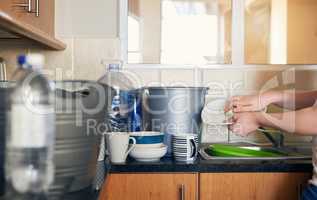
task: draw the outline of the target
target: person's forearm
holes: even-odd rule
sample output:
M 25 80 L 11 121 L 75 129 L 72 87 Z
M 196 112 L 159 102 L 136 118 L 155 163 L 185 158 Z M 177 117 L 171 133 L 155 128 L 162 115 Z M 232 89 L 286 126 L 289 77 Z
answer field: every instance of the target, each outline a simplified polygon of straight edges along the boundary
M 304 92 L 286 91 L 270 91 L 263 93 L 261 96 L 261 98 L 266 105 L 271 104 L 271 103 L 283 108 L 295 110 L 293 109 L 300 109 L 308 107 L 313 106 L 317 98 L 317 91 Z
M 309 107 L 311 108 L 302 109 L 302 110 L 286 112 L 282 113 L 274 113 L 270 114 L 266 113 L 258 113 L 257 116 L 258 121 L 261 126 L 267 126 L 272 127 L 283 130 L 289 133 L 294 133 L 302 135 L 317 135 L 317 108 L 313 107 Z

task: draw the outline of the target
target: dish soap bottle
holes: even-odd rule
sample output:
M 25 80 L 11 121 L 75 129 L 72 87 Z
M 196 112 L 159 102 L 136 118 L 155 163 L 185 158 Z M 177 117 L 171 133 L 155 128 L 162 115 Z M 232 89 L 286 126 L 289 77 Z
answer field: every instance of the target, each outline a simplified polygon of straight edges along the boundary
M 8 112 L 8 125 L 6 144 L 6 175 L 7 183 L 12 193 L 19 194 L 24 196 L 44 194 L 48 191 L 50 185 L 53 181 L 54 176 L 53 153 L 55 137 L 55 118 L 54 105 L 52 99 L 52 90 L 48 80 L 41 72 L 42 67 L 44 63 L 44 56 L 37 54 L 18 57 L 19 67 L 15 72 L 12 79 L 16 81 L 16 86 L 10 96 L 10 112 Z

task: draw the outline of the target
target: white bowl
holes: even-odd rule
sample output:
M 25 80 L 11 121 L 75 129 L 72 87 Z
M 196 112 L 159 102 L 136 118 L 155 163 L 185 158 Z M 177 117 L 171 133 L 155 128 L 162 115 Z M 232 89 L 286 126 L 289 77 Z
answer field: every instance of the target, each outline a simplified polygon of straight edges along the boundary
M 153 144 L 135 144 L 135 149 L 136 147 L 143 148 L 158 148 L 162 147 L 163 143 L 157 143 Z
M 148 147 L 138 146 L 136 145 L 131 151 L 129 155 L 138 161 L 145 162 L 149 162 L 158 161 L 165 155 L 167 151 L 167 147 L 166 145 L 162 145 L 159 147 Z

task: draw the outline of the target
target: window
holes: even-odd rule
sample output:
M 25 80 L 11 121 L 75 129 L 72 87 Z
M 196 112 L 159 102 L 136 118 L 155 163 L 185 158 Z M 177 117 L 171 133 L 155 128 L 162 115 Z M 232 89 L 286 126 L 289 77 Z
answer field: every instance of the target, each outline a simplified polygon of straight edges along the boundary
M 128 53 L 129 63 L 139 63 L 141 62 L 140 43 L 140 23 L 137 17 L 129 16 L 128 17 Z
M 231 0 L 137 0 L 128 0 L 128 63 L 192 64 L 202 64 L 231 63 L 231 23 L 232 19 L 231 8 Z
M 128 1 L 128 27 L 129 31 L 127 59 L 129 63 L 174 64 L 191 64 L 195 65 L 224 64 L 242 65 L 247 64 L 317 64 L 317 56 L 316 34 L 317 26 L 317 20 L 313 20 L 317 17 L 317 1 L 307 0 L 190 0 L 121 0 Z

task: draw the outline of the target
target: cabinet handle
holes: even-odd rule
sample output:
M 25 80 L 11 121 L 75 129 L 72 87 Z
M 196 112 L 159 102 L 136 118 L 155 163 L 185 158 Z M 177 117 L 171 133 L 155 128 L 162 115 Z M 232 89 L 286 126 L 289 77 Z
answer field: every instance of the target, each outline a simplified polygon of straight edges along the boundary
M 186 189 L 184 184 L 181 184 L 180 188 L 179 189 L 180 196 L 180 200 L 185 200 L 185 191 Z
M 28 12 L 30 12 L 31 14 L 32 10 L 32 0 L 28 0 Z
M 36 0 L 36 5 L 35 12 L 35 16 L 38 17 L 40 16 L 40 4 L 39 0 Z
M 18 7 L 22 7 L 27 9 L 27 12 L 32 13 L 32 0 L 27 0 L 27 3 L 21 3 L 15 4 L 12 6 Z
M 300 183 L 298 186 L 298 200 L 301 200 L 302 198 L 303 190 L 305 186 L 305 184 Z

